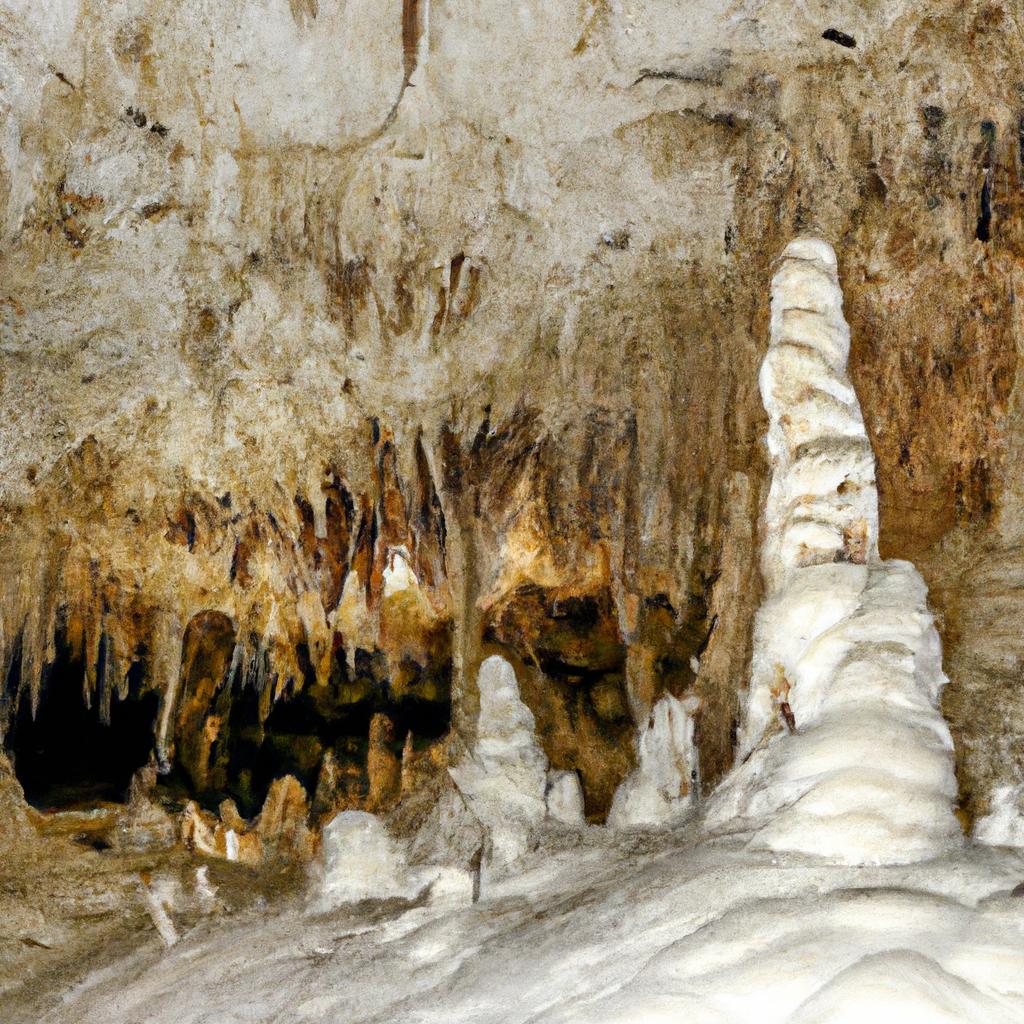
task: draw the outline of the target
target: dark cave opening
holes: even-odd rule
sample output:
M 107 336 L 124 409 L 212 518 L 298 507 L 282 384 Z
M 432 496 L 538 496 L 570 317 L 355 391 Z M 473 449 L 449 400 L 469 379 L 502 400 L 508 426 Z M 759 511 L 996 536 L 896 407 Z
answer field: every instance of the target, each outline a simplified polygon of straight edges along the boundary
M 415 753 L 446 735 L 450 727 L 451 643 L 440 642 L 425 666 L 408 657 L 395 666 L 380 652 L 355 651 L 351 666 L 338 637 L 328 684 L 318 685 L 306 650 L 298 650 L 301 680 L 290 680 L 271 701 L 272 680 L 262 672 L 235 672 L 236 629 L 227 615 L 209 611 L 193 618 L 184 640 L 182 689 L 176 706 L 172 771 L 159 779 L 158 800 L 173 810 L 192 798 L 211 811 L 229 797 L 247 819 L 258 814 L 274 780 L 295 775 L 313 800 L 326 759 L 342 778 L 340 798 L 355 807 L 372 798 L 374 749 L 399 766 L 407 743 Z M 29 804 L 46 811 L 125 801 L 132 775 L 152 757 L 160 701 L 157 692 L 145 689 L 144 661 L 135 660 L 121 684 L 107 670 L 107 640 L 100 641 L 95 691 L 87 695 L 83 654 L 70 648 L 62 631 L 58 632 L 56 658 L 43 671 L 37 708 L 21 682 L 21 656 L 14 657 L 0 703 L 8 722 L 3 743 Z
M 16 659 L 6 687 L 13 709 L 4 745 L 29 804 L 44 812 L 92 806 L 100 802 L 124 802 L 132 775 L 147 762 L 154 748 L 155 725 L 159 704 L 157 693 L 142 691 L 142 673 L 136 665 L 128 674 L 123 699 L 116 688 L 106 695 L 101 684 L 87 702 L 83 685 L 84 665 L 58 636 L 56 659 L 43 671 L 38 705 L 33 715 L 31 694 L 20 690 L 20 662 Z M 100 644 L 99 681 L 105 679 L 106 642 Z M 109 700 L 109 715 L 103 712 Z
M 348 806 L 358 806 L 372 796 L 371 763 L 375 744 L 398 765 L 409 733 L 414 752 L 446 735 L 450 726 L 451 642 L 438 644 L 437 657 L 424 666 L 409 657 L 392 666 L 381 651 L 355 650 L 351 666 L 339 636 L 336 640 L 330 679 L 319 684 L 302 643 L 296 653 L 303 678 L 289 681 L 271 701 L 268 687 L 274 687 L 267 674 L 233 672 L 235 631 L 231 621 L 218 613 L 205 613 L 191 622 L 185 641 L 185 675 L 177 715 L 175 768 L 164 787 L 213 811 L 229 797 L 244 818 L 257 816 L 273 781 L 289 774 L 297 778 L 313 801 L 326 762 L 331 761 L 341 780 L 341 797 Z

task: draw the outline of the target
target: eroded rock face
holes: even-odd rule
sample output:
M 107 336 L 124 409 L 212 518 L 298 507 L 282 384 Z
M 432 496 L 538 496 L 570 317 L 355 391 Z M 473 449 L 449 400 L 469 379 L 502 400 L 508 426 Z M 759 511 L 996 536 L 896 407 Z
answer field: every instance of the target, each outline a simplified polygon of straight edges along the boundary
M 512 665 L 549 771 L 578 774 L 588 821 L 600 824 L 638 763 L 637 740 L 656 708 L 694 701 L 690 798 L 707 796 L 789 704 L 798 731 L 815 715 L 808 685 L 786 702 L 762 698 L 793 680 L 751 658 L 755 616 L 764 635 L 778 567 L 757 572 L 762 540 L 783 559 L 843 557 L 805 596 L 838 622 L 899 609 L 914 666 L 887 650 L 884 671 L 936 674 L 925 594 L 909 568 L 874 574 L 873 558 L 912 559 L 927 582 L 951 677 L 940 698 L 953 738 L 964 822 L 987 814 L 990 794 L 1024 772 L 1021 616 L 1020 294 L 1024 291 L 1019 16 L 1006 2 L 752 4 L 742 19 L 725 3 L 454 6 L 294 0 L 197 4 L 0 3 L 0 398 L 0 732 L 18 780 L 3 799 L 47 808 L 122 801 L 134 772 L 157 757 L 157 799 L 176 815 L 190 802 L 229 832 L 223 801 L 252 823 L 276 781 L 291 775 L 309 798 L 311 829 L 343 810 L 370 810 L 420 824 L 420 798 L 469 857 L 481 836 L 444 782 L 478 735 L 480 665 L 497 653 Z M 846 342 L 842 329 L 796 373 L 766 364 L 831 396 L 814 411 L 849 447 L 845 478 L 828 494 L 829 453 L 807 453 L 811 483 L 769 473 L 769 460 L 805 441 L 801 395 L 777 395 L 795 419 L 764 411 L 755 384 L 771 323 L 764 290 L 784 243 L 809 231 L 837 245 L 852 336 L 846 381 L 829 361 Z M 791 497 L 813 493 L 806 517 L 787 517 Z M 757 536 L 766 499 L 772 530 Z

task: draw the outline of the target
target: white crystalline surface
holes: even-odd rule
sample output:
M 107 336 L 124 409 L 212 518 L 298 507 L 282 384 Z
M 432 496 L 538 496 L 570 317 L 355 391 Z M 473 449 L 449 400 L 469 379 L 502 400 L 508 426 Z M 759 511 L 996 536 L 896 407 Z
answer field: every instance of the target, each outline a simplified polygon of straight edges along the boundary
M 359 811 L 345 811 L 336 815 L 323 829 L 320 860 L 316 874 L 317 886 L 315 905 L 319 910 L 326 911 L 343 904 L 395 896 L 412 896 L 416 891 L 416 884 L 407 871 L 404 851 L 387 833 L 383 825 L 374 815 Z
M 990 812 L 976 822 L 973 838 L 988 845 L 1017 847 L 1024 849 L 1024 784 L 1014 786 L 997 786 L 990 797 Z
M 740 738 L 740 764 L 712 800 L 706 819 L 711 830 L 748 831 L 755 846 L 817 854 L 845 863 L 897 863 L 932 857 L 959 843 L 961 834 L 952 810 L 956 790 L 950 734 L 937 705 L 944 682 L 940 645 L 921 576 L 910 563 L 880 560 L 874 461 L 855 394 L 845 374 L 850 335 L 843 314 L 834 252 L 820 239 L 799 239 L 788 245 L 772 284 L 772 334 L 760 377 L 762 394 L 768 414 L 772 481 L 766 508 L 762 569 L 768 593 L 755 622 L 751 680 Z M 783 727 L 786 709 L 793 719 Z
M 625 779 L 616 791 L 607 821 L 608 827 L 617 828 L 662 824 L 676 819 L 692 806 L 696 785 L 695 770 L 697 762 L 694 740 L 695 727 L 693 717 L 697 705 L 693 698 L 682 701 L 667 693 L 655 705 L 638 741 L 638 765 Z
M 536 739 L 534 715 L 521 699 L 514 668 L 504 658 L 494 655 L 483 661 L 478 674 L 480 705 L 476 742 L 470 755 L 451 768 L 449 772 L 472 812 L 488 831 L 491 838 L 491 860 L 499 865 L 512 863 L 526 851 L 532 831 L 542 822 L 546 814 L 547 760 Z
M 269 915 L 244 914 L 201 924 L 167 951 L 153 930 L 130 957 L 94 971 L 41 1024 L 133 1022 L 140 1024 L 324 1024 L 541 1024 L 753 1024 L 1010 1024 L 1024 1021 L 1024 899 L 1008 894 L 1024 876 L 1024 857 L 1016 851 L 971 847 L 924 864 L 877 867 L 833 866 L 804 856 L 746 849 L 736 839 L 698 845 L 696 833 L 618 834 L 592 826 L 574 847 L 529 853 L 520 875 L 490 884 L 478 904 L 429 903 L 386 918 L 341 910 L 329 915 L 307 915 L 297 905 Z

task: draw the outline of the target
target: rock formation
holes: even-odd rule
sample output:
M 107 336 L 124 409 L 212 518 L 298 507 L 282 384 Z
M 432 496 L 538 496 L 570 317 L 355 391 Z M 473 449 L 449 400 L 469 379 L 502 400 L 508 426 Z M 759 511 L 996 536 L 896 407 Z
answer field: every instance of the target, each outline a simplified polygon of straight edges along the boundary
M 1024 785 L 997 787 L 991 797 L 990 812 L 977 821 L 973 833 L 974 838 L 979 842 L 996 846 L 1024 848 Z
M 188 974 L 199 902 L 226 917 L 298 895 L 337 816 L 371 814 L 413 872 L 462 897 L 475 874 L 479 906 L 436 942 L 413 929 L 417 977 L 432 985 L 455 961 L 474 1007 L 470 948 L 494 952 L 485 925 L 496 906 L 532 887 L 580 949 L 588 917 L 557 902 L 561 891 L 629 934 L 634 954 L 587 948 L 583 960 L 609 1001 L 597 1010 L 556 971 L 564 1015 L 630 1013 L 624 974 L 672 988 L 644 922 L 731 921 L 729 908 L 652 907 L 640 859 L 715 831 L 708 877 L 726 873 L 738 843 L 752 875 L 787 850 L 861 863 L 949 854 L 957 870 L 905 869 L 946 908 L 908 897 L 921 921 L 971 923 L 993 948 L 1013 949 L 1007 916 L 982 904 L 1010 891 L 1024 767 L 1024 332 L 1018 312 L 1024 288 L 1023 20 L 1009 0 L 580 3 L 327 0 L 0 1 L 0 677 L 0 1002 L 0 1019 L 37 1024 L 82 970 L 125 942 Z M 338 931 L 290 944 L 279 920 L 267 944 L 285 963 L 273 1010 L 319 1018 Z M 1011 993 L 1013 971 L 973 974 L 953 946 L 928 961 L 922 925 L 899 960 L 917 989 Z M 863 963 L 834 958 L 836 992 L 883 989 L 869 934 L 857 927 Z M 334 1016 L 402 1016 L 369 982 Z M 548 1014 L 544 979 L 532 993 L 496 985 L 487 999 Z M 815 885 L 884 877 L 816 864 Z M 438 910 L 424 903 L 398 918 L 398 932 Z M 687 907 L 693 890 L 652 881 Z M 179 941 L 161 944 L 162 906 Z M 522 932 L 544 941 L 544 916 Z
M 489 838 L 488 858 L 499 868 L 512 863 L 526 852 L 533 835 L 545 817 L 548 762 L 537 742 L 533 715 L 521 700 L 514 668 L 503 658 L 496 655 L 484 660 L 478 678 L 480 709 L 477 739 L 470 754 L 448 770 L 472 813 L 486 828 Z
M 573 771 L 548 771 L 545 799 L 546 810 L 548 818 L 568 826 L 581 826 L 585 824 L 585 811 L 584 796 L 578 774 Z
M 694 697 L 681 701 L 666 693 L 651 711 L 649 720 L 638 736 L 638 765 L 626 778 L 617 791 L 608 816 L 608 827 L 619 828 L 637 825 L 661 825 L 679 821 L 684 814 L 694 806 L 699 787 L 697 775 L 698 767 L 694 737 L 695 728 L 694 717 L 698 704 Z
M 323 830 L 320 860 L 316 874 L 317 888 L 313 904 L 319 912 L 327 912 L 345 903 L 414 896 L 418 888 L 407 867 L 404 851 L 387 833 L 379 819 L 367 812 L 346 811 L 337 815 Z
M 957 791 L 949 730 L 939 711 L 939 695 L 945 683 L 939 638 L 927 605 L 925 584 L 911 563 L 879 559 L 874 461 L 858 401 L 845 373 L 850 340 L 833 249 L 820 239 L 801 238 L 787 245 L 772 283 L 771 340 L 759 379 L 769 423 L 772 481 L 765 509 L 762 565 L 767 594 L 755 621 L 752 665 L 738 752 L 744 762 L 717 794 L 707 822 L 714 828 L 751 828 L 754 845 L 819 854 L 848 863 L 896 863 L 935 856 L 949 849 L 961 836 L 952 810 Z

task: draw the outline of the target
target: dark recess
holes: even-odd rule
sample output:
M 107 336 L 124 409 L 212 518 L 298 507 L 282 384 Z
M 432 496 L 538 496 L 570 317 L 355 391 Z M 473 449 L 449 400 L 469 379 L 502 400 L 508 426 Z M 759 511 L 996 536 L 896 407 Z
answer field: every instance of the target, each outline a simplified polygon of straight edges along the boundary
M 147 762 L 154 747 L 154 731 L 159 702 L 155 692 L 141 692 L 142 672 L 129 672 L 128 691 L 124 701 L 111 692 L 109 723 L 103 721 L 100 709 L 104 697 L 99 689 L 88 708 L 83 698 L 83 667 L 81 661 L 73 657 L 58 634 L 57 658 L 44 670 L 39 705 L 33 718 L 30 694 L 21 693 L 4 743 L 28 802 L 42 811 L 93 805 L 98 801 L 123 802 L 133 773 Z M 17 659 L 8 679 L 7 694 L 13 705 L 21 675 Z M 104 679 L 105 644 L 101 644 L 98 679 Z
M 991 237 L 991 178 L 990 173 L 987 170 L 979 198 L 979 213 L 976 230 L 976 238 L 983 242 L 989 242 Z
M 829 28 L 822 33 L 822 38 L 828 41 L 833 42 L 846 48 L 855 48 L 857 44 L 854 37 L 835 28 Z

